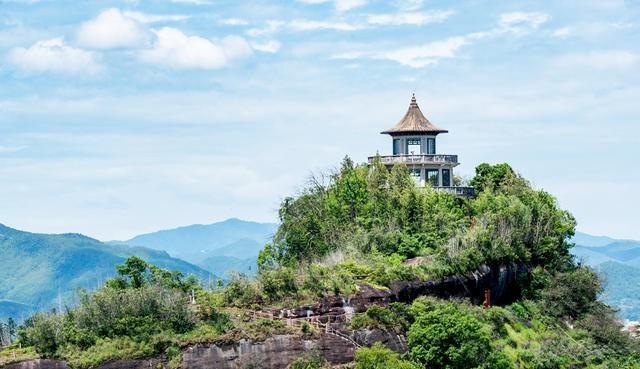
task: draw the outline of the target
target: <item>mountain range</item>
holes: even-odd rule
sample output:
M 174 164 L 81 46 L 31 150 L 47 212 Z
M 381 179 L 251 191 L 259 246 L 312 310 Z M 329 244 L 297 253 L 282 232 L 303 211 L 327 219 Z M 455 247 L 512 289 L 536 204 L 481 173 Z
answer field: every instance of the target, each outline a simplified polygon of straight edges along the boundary
M 224 221 L 206 225 L 192 225 L 140 235 L 125 241 L 115 241 L 110 243 L 119 245 L 140 246 L 165 251 L 173 257 L 183 259 L 199 266 L 220 277 L 225 277 L 229 271 L 235 271 L 247 274 L 255 274 L 258 253 L 271 238 L 277 229 L 277 224 L 271 223 L 259 223 L 232 218 Z
M 591 266 L 601 275 L 605 288 L 601 297 L 603 301 L 619 309 L 619 315 L 626 319 L 634 321 L 640 320 L 640 241 L 628 240 L 619 240 L 603 236 L 593 236 L 578 232 L 574 238 L 576 246 L 571 249 L 577 260 Z
M 276 230 L 278 224 L 253 222 L 236 219 L 229 219 L 221 222 L 204 225 L 194 225 L 140 235 L 125 241 L 104 242 L 79 234 L 38 234 L 17 230 L 0 224 L 0 314 L 0 318 L 13 317 L 20 320 L 34 311 L 52 308 L 73 303 L 79 288 L 94 289 L 114 274 L 115 265 L 122 263 L 126 257 L 134 255 L 160 267 L 194 275 L 204 281 L 227 276 L 231 270 L 249 274 L 255 273 L 257 255 Z M 605 288 L 602 299 L 620 310 L 620 316 L 630 320 L 640 320 L 640 241 L 620 240 L 604 236 L 595 236 L 578 232 L 572 241 L 576 243 L 572 251 L 578 261 L 590 265 L 603 277 Z
M 194 225 L 140 235 L 126 241 L 103 242 L 80 234 L 40 234 L 27 232 L 0 225 L 0 319 L 10 317 L 21 320 L 35 311 L 54 308 L 74 303 L 79 289 L 93 290 L 115 274 L 115 265 L 120 264 L 129 256 L 138 256 L 150 263 L 165 269 L 177 270 L 186 275 L 194 275 L 204 282 L 225 276 L 231 270 L 249 274 L 255 273 L 258 253 L 277 228 L 277 224 L 249 222 L 237 219 L 230 219 L 207 225 Z
M 171 257 L 167 252 L 141 247 L 132 247 L 125 245 L 108 244 L 80 234 L 40 234 L 26 232 L 0 225 L 0 318 L 9 316 L 20 319 L 35 311 L 74 303 L 78 289 L 93 289 L 103 284 L 105 280 L 113 276 L 115 271 L 115 265 L 120 264 L 129 256 L 138 256 L 149 262 L 162 268 L 179 271 L 187 275 L 191 274 L 203 279 L 211 278 L 211 273 L 200 267 L 177 258 Z

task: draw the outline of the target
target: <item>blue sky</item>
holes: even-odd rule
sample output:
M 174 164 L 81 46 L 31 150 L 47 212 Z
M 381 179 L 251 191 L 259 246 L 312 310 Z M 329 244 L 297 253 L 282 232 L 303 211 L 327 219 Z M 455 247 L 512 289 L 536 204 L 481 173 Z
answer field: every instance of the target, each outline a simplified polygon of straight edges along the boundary
M 552 192 L 578 219 L 580 231 L 640 240 L 638 221 L 640 174 L 640 3 L 617 0 L 544 1 L 296 0 L 291 1 L 153 0 L 124 1 L 0 0 L 0 223 L 37 232 L 81 232 L 102 239 L 122 239 L 144 232 L 194 223 L 208 223 L 230 217 L 274 222 L 280 200 L 298 191 L 311 173 L 335 167 L 346 153 L 360 163 L 377 151 L 389 153 L 391 140 L 378 132 L 395 124 L 405 113 L 412 91 L 429 120 L 451 132 L 439 138 L 438 152 L 461 155 L 457 173 L 470 178 L 478 162 L 508 162 L 538 187 Z

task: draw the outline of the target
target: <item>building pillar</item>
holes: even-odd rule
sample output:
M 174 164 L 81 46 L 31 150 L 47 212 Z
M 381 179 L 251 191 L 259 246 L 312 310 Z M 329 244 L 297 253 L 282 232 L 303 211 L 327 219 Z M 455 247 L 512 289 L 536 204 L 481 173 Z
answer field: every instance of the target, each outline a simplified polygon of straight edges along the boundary
M 439 187 L 442 187 L 443 185 L 443 179 L 442 172 L 442 168 L 439 168 L 438 171 L 438 183 Z

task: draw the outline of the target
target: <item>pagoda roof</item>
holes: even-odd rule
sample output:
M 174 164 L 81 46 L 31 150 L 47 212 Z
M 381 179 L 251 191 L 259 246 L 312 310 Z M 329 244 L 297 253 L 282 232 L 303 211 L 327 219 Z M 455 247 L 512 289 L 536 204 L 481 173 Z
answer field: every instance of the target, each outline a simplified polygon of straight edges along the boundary
M 448 131 L 437 127 L 428 120 L 421 111 L 418 105 L 414 93 L 413 95 L 408 110 L 404 117 L 393 127 L 382 132 L 382 134 L 398 135 L 409 134 L 431 134 L 436 135 L 440 133 L 447 133 Z

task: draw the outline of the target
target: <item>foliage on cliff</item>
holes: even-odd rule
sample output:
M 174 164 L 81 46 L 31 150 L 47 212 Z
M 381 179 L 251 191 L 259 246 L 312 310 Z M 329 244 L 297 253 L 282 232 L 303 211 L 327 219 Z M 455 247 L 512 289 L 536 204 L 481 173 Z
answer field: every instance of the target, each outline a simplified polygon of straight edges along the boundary
M 506 164 L 492 166 L 485 164 L 480 165 L 472 182 L 479 194 L 475 199 L 462 200 L 437 190 L 417 188 L 405 167 L 400 164 L 389 171 L 377 160 L 372 166 L 356 165 L 347 157 L 343 162 L 340 170 L 324 179 L 316 179 L 296 198 L 285 199 L 280 210 L 281 225 L 273 242 L 260 254 L 259 265 L 264 269 L 274 265 L 288 266 L 320 260 L 337 252 L 346 252 L 398 257 L 403 259 L 423 255 L 431 255 L 450 272 L 471 270 L 483 263 L 491 264 L 516 261 L 522 261 L 535 265 L 562 267 L 570 261 L 568 237 L 574 234 L 575 221 L 569 213 L 559 208 L 554 197 L 544 191 L 534 189 Z

